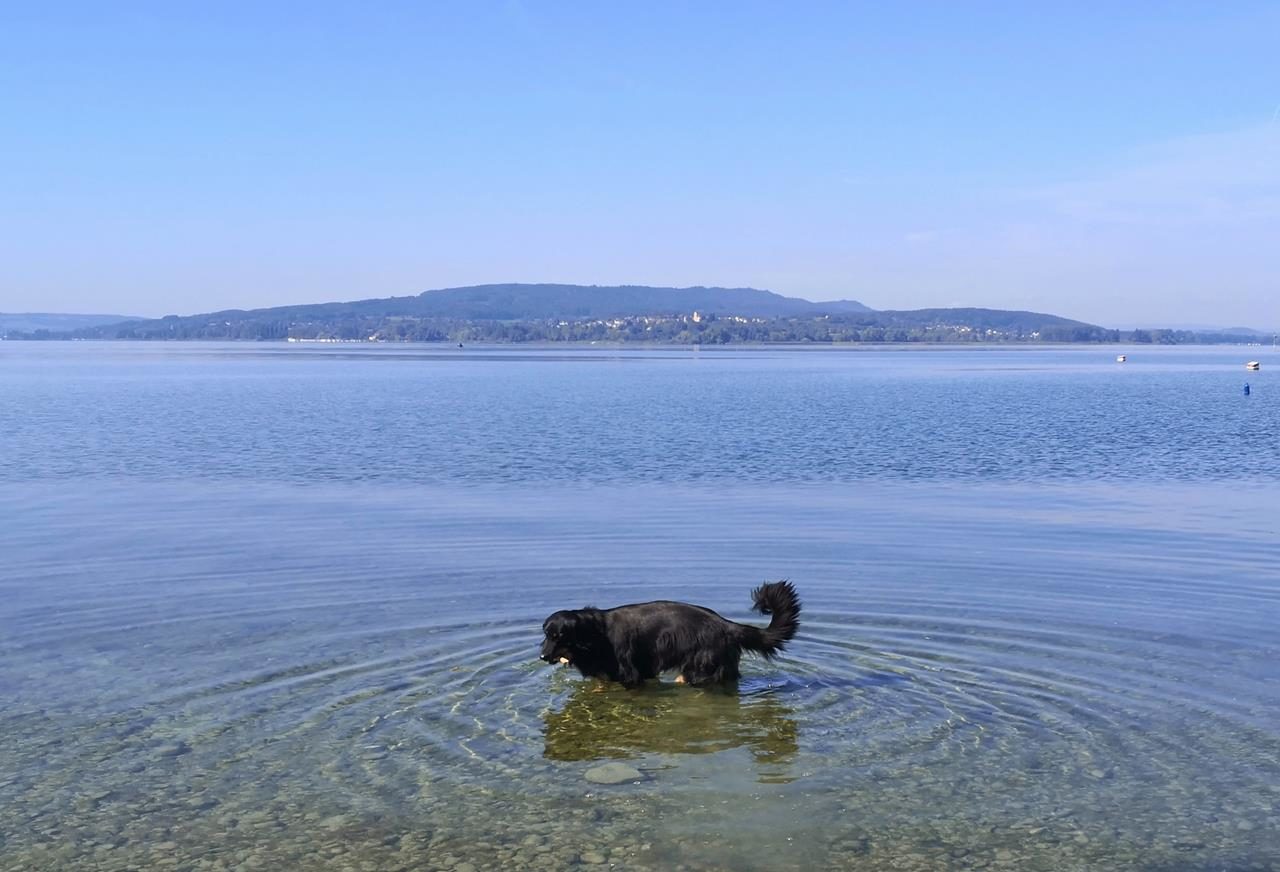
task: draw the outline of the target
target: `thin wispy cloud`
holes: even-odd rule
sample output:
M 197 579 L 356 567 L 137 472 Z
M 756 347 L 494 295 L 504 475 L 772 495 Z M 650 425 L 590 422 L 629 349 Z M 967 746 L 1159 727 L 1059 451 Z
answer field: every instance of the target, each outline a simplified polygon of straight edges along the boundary
M 1188 137 L 1160 144 L 1132 154 L 1125 163 L 1095 175 L 1022 191 L 1020 197 L 1030 202 L 1042 204 L 1060 216 L 1085 222 L 1159 226 L 1268 221 L 1280 220 L 1280 126 L 1268 123 L 1238 130 Z

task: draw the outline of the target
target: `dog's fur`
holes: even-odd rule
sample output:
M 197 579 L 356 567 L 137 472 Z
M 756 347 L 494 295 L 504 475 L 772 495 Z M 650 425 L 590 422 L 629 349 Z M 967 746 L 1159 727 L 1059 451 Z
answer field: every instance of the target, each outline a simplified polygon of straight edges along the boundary
M 731 622 L 708 608 L 674 601 L 654 601 L 602 610 L 591 607 L 556 612 L 545 620 L 541 659 L 551 663 L 566 660 L 584 676 L 611 680 L 633 687 L 668 670 L 678 670 L 678 679 L 691 684 L 709 684 L 735 681 L 739 676 L 739 660 L 745 650 L 771 659 L 794 637 L 799 625 L 800 602 L 794 587 L 787 581 L 765 583 L 752 592 L 755 610 L 773 617 L 765 628 Z

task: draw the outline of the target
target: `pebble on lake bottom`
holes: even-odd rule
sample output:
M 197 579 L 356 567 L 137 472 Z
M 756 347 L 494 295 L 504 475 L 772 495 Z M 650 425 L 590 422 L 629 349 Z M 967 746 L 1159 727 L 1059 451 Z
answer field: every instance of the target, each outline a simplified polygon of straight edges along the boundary
M 589 768 L 584 776 L 587 781 L 599 784 L 617 784 L 642 780 L 644 776 L 640 771 L 629 765 L 617 762 L 612 762 Z

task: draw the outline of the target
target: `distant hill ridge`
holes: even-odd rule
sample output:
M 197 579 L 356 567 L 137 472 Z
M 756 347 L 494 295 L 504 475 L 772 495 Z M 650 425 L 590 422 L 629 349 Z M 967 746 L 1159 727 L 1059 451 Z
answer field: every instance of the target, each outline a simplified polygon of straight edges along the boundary
M 0 313 L 0 334 L 9 331 L 29 333 L 39 330 L 47 330 L 52 332 L 71 331 L 98 326 L 117 324 L 127 321 L 138 320 L 136 316 L 108 314 L 20 313 Z
M 189 317 L 225 318 L 234 316 L 294 320 L 322 320 L 328 318 L 390 316 L 468 320 L 536 320 L 554 318 L 576 319 L 687 314 L 695 310 L 755 317 L 796 317 L 873 311 L 855 300 L 818 303 L 752 288 L 620 286 L 506 283 L 435 289 L 411 296 L 285 306 L 248 310 L 227 310 Z
M 437 289 L 410 296 L 235 310 L 63 328 L 47 338 L 192 339 L 334 339 L 519 341 L 596 340 L 667 342 L 892 341 L 989 341 L 1003 338 L 1024 341 L 1116 341 L 1117 333 L 1090 324 L 1043 313 L 977 308 L 874 310 L 854 300 L 815 302 L 754 288 L 619 286 L 505 283 Z M 693 322 L 694 311 L 706 317 Z
M 353 318 L 402 317 L 472 321 L 526 321 L 556 319 L 575 320 L 628 317 L 689 315 L 693 312 L 753 318 L 788 318 L 849 317 L 869 323 L 916 325 L 933 322 L 1008 327 L 1031 330 L 1043 327 L 1095 327 L 1078 321 L 1041 313 L 975 308 L 958 309 L 874 310 L 855 300 L 816 302 L 759 289 L 694 286 L 684 288 L 631 285 L 609 286 L 561 284 L 504 283 L 437 289 L 410 296 L 285 306 L 248 310 L 227 310 L 200 315 L 174 316 L 146 321 L 194 321 L 277 320 L 287 322 L 319 322 Z
M 424 292 L 417 299 L 433 314 L 457 318 L 511 320 L 549 318 L 580 318 L 683 314 L 696 310 L 733 314 L 748 317 L 796 317 L 829 313 L 868 312 L 872 310 L 858 302 L 848 300 L 825 303 L 817 303 L 760 289 L 694 286 L 682 288 L 632 285 L 612 286 L 589 286 L 562 284 L 522 284 L 516 283 L 449 288 Z

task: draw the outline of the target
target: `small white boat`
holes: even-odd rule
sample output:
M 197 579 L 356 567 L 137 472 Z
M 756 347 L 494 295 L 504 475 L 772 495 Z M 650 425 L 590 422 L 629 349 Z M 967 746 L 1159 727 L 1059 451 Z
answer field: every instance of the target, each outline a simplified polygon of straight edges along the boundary
M 1127 355 L 1121 354 L 1116 357 L 1116 362 L 1121 363 L 1125 362 L 1127 359 Z
M 1250 361 L 1245 364 L 1246 370 L 1252 371 L 1256 371 L 1260 370 L 1260 361 Z

